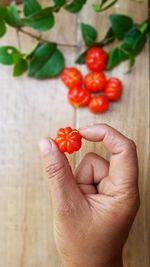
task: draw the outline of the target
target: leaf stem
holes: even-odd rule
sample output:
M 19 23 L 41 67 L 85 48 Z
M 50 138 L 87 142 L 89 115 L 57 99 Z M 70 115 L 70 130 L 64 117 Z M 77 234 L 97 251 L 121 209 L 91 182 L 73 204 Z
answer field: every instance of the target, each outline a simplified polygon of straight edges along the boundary
M 48 40 L 40 36 L 38 36 L 32 33 L 28 32 L 25 30 L 21 28 L 20 29 L 19 27 L 18 32 L 20 32 L 33 38 L 41 42 L 50 42 Z M 63 47 L 77 48 L 80 47 L 76 44 L 69 44 L 61 43 L 57 43 L 57 45 Z M 82 45 L 80 46 L 84 47 L 86 46 Z
M 112 2 L 106 5 L 105 5 L 107 1 L 103 1 L 99 4 L 93 4 L 93 9 L 94 7 L 95 12 L 102 12 L 108 9 L 114 5 L 115 5 L 115 3 L 119 0 L 113 0 Z

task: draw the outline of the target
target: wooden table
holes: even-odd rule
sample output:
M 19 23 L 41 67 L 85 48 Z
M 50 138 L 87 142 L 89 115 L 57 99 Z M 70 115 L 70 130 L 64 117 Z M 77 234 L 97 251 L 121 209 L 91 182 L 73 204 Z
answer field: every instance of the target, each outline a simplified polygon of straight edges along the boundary
M 43 171 L 37 142 L 44 136 L 49 135 L 54 136 L 58 127 L 71 125 L 75 127 L 101 122 L 106 122 L 136 141 L 138 150 L 140 170 L 140 189 L 142 205 L 132 229 L 124 254 L 125 267 L 150 267 L 150 192 L 149 167 L 149 133 L 148 129 L 149 121 L 149 53 L 147 44 L 143 52 L 138 58 L 135 66 L 131 74 L 124 74 L 125 63 L 115 69 L 107 75 L 116 75 L 122 79 L 124 84 L 124 92 L 121 100 L 111 105 L 110 111 L 102 115 L 93 115 L 85 109 L 75 110 L 66 102 L 66 89 L 59 79 L 39 81 L 24 76 L 16 79 L 11 76 L 11 68 L 0 66 L 0 102 L 0 180 L 0 267 L 60 267 L 61 263 L 55 248 L 52 229 L 52 212 L 47 180 Z M 92 12 L 91 5 L 93 1 L 89 1 L 80 14 L 72 15 L 64 11 L 57 15 L 57 26 L 50 32 L 42 34 L 44 39 L 55 40 L 60 43 L 79 44 L 76 48 L 69 48 L 60 47 L 66 55 L 68 65 L 73 65 L 74 60 L 81 50 L 82 39 L 79 29 L 80 21 L 90 23 L 96 26 L 100 37 L 103 37 L 108 25 L 106 13 L 101 15 Z M 107 12 L 107 14 L 119 12 L 133 16 L 136 21 L 140 22 L 146 18 L 148 13 L 147 0 L 140 4 L 130 0 L 120 0 L 116 6 Z M 1 44 L 12 44 L 25 51 L 31 48 L 35 40 L 10 28 L 5 38 L 1 39 Z M 74 156 L 69 156 L 73 168 L 86 152 L 93 151 L 107 158 L 109 154 L 98 144 L 84 143 L 82 150 Z M 86 67 L 81 67 L 82 71 L 86 73 Z

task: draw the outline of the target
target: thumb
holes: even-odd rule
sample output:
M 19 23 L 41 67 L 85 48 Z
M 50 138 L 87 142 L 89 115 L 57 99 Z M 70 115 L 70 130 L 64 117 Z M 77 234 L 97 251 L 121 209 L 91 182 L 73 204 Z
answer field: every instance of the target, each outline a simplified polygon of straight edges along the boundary
M 43 158 L 46 171 L 49 181 L 50 188 L 52 199 L 52 203 L 54 210 L 54 211 L 63 212 L 67 209 L 71 210 L 70 209 L 70 205 L 75 205 L 76 201 L 80 201 L 80 199 L 82 195 L 78 187 L 70 166 L 68 161 L 65 155 L 59 151 L 58 147 L 52 139 L 48 138 L 49 139 L 43 139 L 40 143 L 40 147 L 41 153 Z

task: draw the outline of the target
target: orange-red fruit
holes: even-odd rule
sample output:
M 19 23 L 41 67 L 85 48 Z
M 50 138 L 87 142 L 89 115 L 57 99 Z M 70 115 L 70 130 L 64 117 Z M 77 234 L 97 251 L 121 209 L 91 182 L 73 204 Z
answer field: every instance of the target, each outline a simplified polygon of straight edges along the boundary
M 62 80 L 68 88 L 72 88 L 76 86 L 81 86 L 82 84 L 82 77 L 81 73 L 77 68 L 73 67 L 65 67 L 60 76 Z
M 94 96 L 92 97 L 90 102 L 89 105 L 89 110 L 94 113 L 104 112 L 108 110 L 109 108 L 109 103 L 108 98 L 104 95 L 97 95 L 99 96 Z
M 57 132 L 57 136 L 55 140 L 55 141 L 58 146 L 60 151 L 64 153 L 65 152 L 69 152 L 67 153 L 71 154 L 76 151 L 78 151 L 81 147 L 82 141 L 82 137 L 76 129 L 72 129 L 71 127 L 67 127 L 65 128 L 60 128 Z
M 69 90 L 68 91 L 68 99 L 69 103 L 75 107 L 82 107 L 87 106 L 90 100 L 91 96 L 91 95 L 89 91 L 85 89 L 83 89 L 80 87 L 75 87 Z
M 121 80 L 120 80 L 117 78 L 113 77 L 109 79 L 106 84 L 105 93 L 108 98 L 108 99 L 113 101 L 117 100 L 121 97 L 122 93 L 122 84 Z
M 92 73 L 88 73 L 85 77 L 84 82 L 85 88 L 92 92 L 96 92 L 104 90 L 106 83 L 106 77 L 104 73 L 102 72 L 90 72 Z
M 96 47 L 92 47 L 94 48 L 89 49 L 86 55 L 85 61 L 88 68 L 92 71 L 99 72 L 103 70 L 104 70 L 105 67 L 107 63 L 107 54 L 102 48 Z

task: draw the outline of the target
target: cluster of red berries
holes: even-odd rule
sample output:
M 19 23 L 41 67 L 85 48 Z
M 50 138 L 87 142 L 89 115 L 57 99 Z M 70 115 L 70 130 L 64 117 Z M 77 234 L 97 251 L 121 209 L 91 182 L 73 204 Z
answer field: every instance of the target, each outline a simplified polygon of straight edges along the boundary
M 69 103 L 75 107 L 83 107 L 88 106 L 90 111 L 95 113 L 100 112 L 106 112 L 109 108 L 109 101 L 114 101 L 118 100 L 121 96 L 122 92 L 122 82 L 117 78 L 113 77 L 107 80 L 106 76 L 103 71 L 106 66 L 107 62 L 107 54 L 104 50 L 100 48 L 96 47 L 89 49 L 86 55 L 85 61 L 88 68 L 91 72 L 87 74 L 84 78 L 81 73 L 77 68 L 73 67 L 65 67 L 61 75 L 62 80 L 69 89 L 68 92 L 68 99 Z M 84 88 L 82 87 L 84 84 Z

